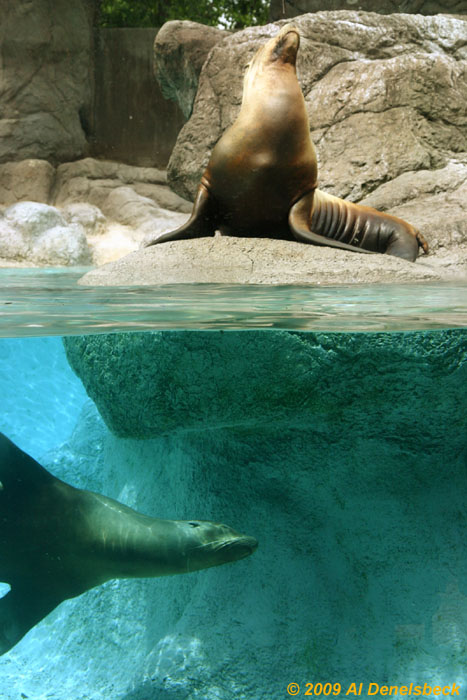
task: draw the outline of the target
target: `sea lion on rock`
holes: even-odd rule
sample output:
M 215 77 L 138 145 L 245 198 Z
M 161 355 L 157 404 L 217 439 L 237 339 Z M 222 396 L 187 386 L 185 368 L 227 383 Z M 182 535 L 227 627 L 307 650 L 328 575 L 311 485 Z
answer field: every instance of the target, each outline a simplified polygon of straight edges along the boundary
M 145 242 L 146 246 L 164 242 L 213 235 L 217 229 L 224 235 L 266 237 L 296 240 L 354 251 L 387 253 L 413 261 L 417 258 L 419 247 L 428 253 L 428 244 L 418 230 L 399 218 L 331 196 L 317 189 L 317 161 L 314 146 L 311 140 L 305 102 L 296 75 L 296 59 L 300 41 L 298 30 L 288 23 L 257 52 L 246 71 L 241 109 L 235 123 L 225 132 L 217 143 L 199 185 L 191 216 L 185 224 L 174 231 L 150 238 Z
M 72 487 L 55 477 L 0 433 L 0 581 L 10 583 L 11 590 L 0 600 L 0 654 L 7 652 L 36 624 L 60 603 L 114 578 L 151 577 L 190 572 L 238 560 L 252 554 L 258 545 L 255 539 L 238 533 L 225 525 L 208 521 L 181 521 L 152 518 L 141 514 L 105 496 Z

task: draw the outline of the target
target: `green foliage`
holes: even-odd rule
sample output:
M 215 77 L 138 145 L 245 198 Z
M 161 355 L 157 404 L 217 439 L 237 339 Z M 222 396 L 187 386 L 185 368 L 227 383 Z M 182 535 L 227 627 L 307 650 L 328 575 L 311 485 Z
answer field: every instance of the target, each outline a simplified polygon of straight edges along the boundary
M 255 0 L 249 1 L 237 0 L 100 0 L 100 25 L 106 27 L 159 27 L 166 21 L 176 19 L 186 19 L 209 25 L 218 26 L 228 29 L 239 29 L 247 26 L 263 24 L 268 22 L 269 0 Z

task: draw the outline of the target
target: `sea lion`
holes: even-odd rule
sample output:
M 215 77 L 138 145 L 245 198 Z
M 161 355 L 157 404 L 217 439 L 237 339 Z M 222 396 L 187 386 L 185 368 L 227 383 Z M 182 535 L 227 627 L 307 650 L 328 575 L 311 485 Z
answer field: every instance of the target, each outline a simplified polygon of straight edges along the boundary
M 315 149 L 311 139 L 305 103 L 296 75 L 296 61 L 300 40 L 297 28 L 289 24 L 257 51 L 245 74 L 241 110 L 234 124 L 226 130 L 214 148 L 198 189 L 191 216 L 186 223 L 174 231 L 152 237 L 145 241 L 145 246 L 170 241 L 213 235 L 217 229 L 224 235 L 282 238 L 366 253 L 374 252 L 386 253 L 414 261 L 421 246 L 428 253 L 428 244 L 418 230 L 401 219 L 331 196 L 317 189 L 317 162 Z
M 225 525 L 208 521 L 183 521 L 158 519 L 143 515 L 116 501 L 99 494 L 75 488 L 59 480 L 0 433 L 0 580 L 9 584 L 11 589 L 0 601 L 0 654 L 7 652 L 36 624 L 60 603 L 114 578 L 152 577 L 190 572 L 238 560 L 252 554 L 258 545 L 255 539 L 238 533 Z

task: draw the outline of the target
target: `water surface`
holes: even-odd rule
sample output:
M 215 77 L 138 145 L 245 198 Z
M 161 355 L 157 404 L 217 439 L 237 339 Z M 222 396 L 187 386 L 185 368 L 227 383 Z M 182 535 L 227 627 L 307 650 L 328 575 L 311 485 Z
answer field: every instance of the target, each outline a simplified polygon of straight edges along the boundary
M 467 282 L 455 283 L 372 284 L 327 286 L 188 284 L 123 287 L 84 287 L 77 284 L 85 269 L 8 269 L 0 270 L 0 337 L 48 336 L 153 329 L 276 329 L 314 331 L 374 331 L 447 329 L 467 326 Z

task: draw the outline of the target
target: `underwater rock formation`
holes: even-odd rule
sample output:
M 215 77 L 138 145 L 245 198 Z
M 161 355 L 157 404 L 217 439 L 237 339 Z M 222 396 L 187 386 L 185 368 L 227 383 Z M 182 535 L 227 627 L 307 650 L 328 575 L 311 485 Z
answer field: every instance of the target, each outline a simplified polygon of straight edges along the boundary
M 259 539 L 262 547 L 244 566 L 233 567 L 229 578 L 216 572 L 194 585 L 146 588 L 147 613 L 144 618 L 146 646 L 138 645 L 144 657 L 144 675 L 127 698 L 197 697 L 258 700 L 268 676 L 268 697 L 279 700 L 292 676 L 302 683 L 316 677 L 337 678 L 344 687 L 358 676 L 365 684 L 387 676 L 392 684 L 415 677 L 446 684 L 463 671 L 465 633 L 460 622 L 465 601 L 464 513 L 467 357 L 464 330 L 408 333 L 308 333 L 267 330 L 261 331 L 127 333 L 65 338 L 67 356 L 114 434 L 106 437 L 106 467 L 125 480 L 135 499 L 152 497 L 162 505 L 162 517 L 174 503 L 183 510 L 222 514 Z
M 120 437 L 149 438 L 175 432 L 228 428 L 263 430 L 272 425 L 324 433 L 331 439 L 336 430 L 342 434 L 385 436 L 408 445 L 422 431 L 430 442 L 451 435 L 450 441 L 462 445 L 466 436 L 458 431 L 452 418 L 458 414 L 461 422 L 466 420 L 460 408 L 465 402 L 464 380 L 467 370 L 467 356 L 461 332 L 350 334 L 247 330 L 243 331 L 179 331 L 111 334 L 65 337 L 64 342 L 69 362 L 82 381 L 109 428 Z M 436 398 L 441 386 L 445 389 L 446 401 L 438 404 Z

